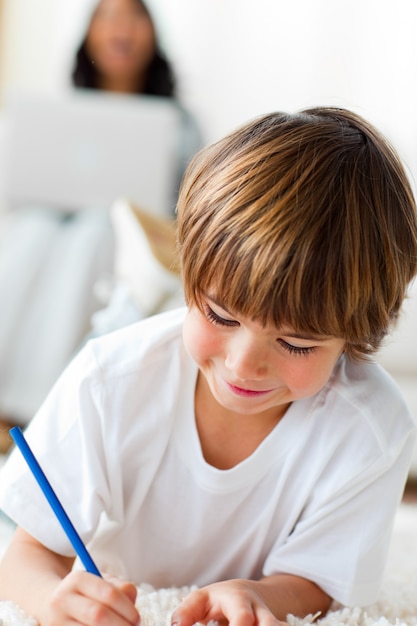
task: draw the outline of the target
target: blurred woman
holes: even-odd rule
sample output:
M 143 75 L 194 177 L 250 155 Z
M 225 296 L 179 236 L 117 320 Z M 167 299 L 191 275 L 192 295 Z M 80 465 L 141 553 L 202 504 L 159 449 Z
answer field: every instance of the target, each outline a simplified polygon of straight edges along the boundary
M 173 73 L 169 63 L 160 50 L 153 21 L 147 8 L 141 0 L 101 0 L 94 11 L 85 36 L 76 54 L 72 77 L 74 86 L 114 92 L 143 94 L 170 97 L 174 97 L 175 87 Z
M 28 207 L 14 215 L 11 226 L 0 240 L 0 251 L 9 270 L 9 281 L 0 281 L 0 298 L 6 302 L 8 314 L 0 322 L 0 454 L 9 447 L 8 429 L 15 423 L 25 425 L 31 418 L 70 358 L 88 336 L 101 334 L 160 311 L 149 302 L 170 307 L 170 296 L 159 285 L 174 284 L 174 303 L 177 304 L 177 282 L 158 264 L 148 246 L 140 246 L 143 226 L 126 207 L 119 219 L 106 207 L 90 210 L 61 212 L 51 209 Z M 75 55 L 71 77 L 74 88 L 135 96 L 168 97 L 178 109 L 179 119 L 177 166 L 177 182 L 172 201 L 174 208 L 180 180 L 191 157 L 202 146 L 198 125 L 176 97 L 174 73 L 169 62 L 160 49 L 155 26 L 149 11 L 141 0 L 101 0 L 95 3 L 84 34 Z M 115 269 L 119 263 L 121 247 L 127 247 L 120 230 L 132 232 L 132 227 L 138 231 L 131 271 L 135 272 L 139 263 L 144 279 L 139 286 L 144 297 L 139 300 L 129 287 L 119 281 Z M 58 287 L 66 284 L 65 301 L 61 303 L 61 313 L 54 315 L 53 327 L 47 319 L 51 301 L 57 302 Z M 104 303 L 97 298 L 97 283 L 110 276 L 111 280 L 103 285 L 109 297 Z M 33 346 L 41 344 L 42 354 L 39 359 Z M 37 280 L 27 281 L 29 266 Z M 27 359 L 28 346 L 33 348 L 32 359 Z M 149 292 L 150 283 L 153 290 L 153 298 Z M 155 271 L 162 281 L 155 280 Z

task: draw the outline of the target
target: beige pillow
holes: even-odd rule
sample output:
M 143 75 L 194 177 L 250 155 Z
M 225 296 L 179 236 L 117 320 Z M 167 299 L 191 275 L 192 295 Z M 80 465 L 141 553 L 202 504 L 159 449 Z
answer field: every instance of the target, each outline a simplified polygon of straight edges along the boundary
M 122 281 L 129 291 L 135 303 L 144 316 L 152 315 L 162 309 L 165 301 L 178 294 L 182 294 L 182 286 L 179 269 L 179 263 L 177 253 L 175 220 L 153 216 L 124 198 L 121 198 L 114 202 L 110 212 L 114 230 L 115 242 L 115 261 L 114 272 L 116 281 Z

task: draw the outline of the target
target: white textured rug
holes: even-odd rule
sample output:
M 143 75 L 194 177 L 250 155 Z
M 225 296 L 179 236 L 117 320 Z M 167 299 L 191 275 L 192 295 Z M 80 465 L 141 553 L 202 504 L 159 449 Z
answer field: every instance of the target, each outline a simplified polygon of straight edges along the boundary
M 366 608 L 347 608 L 335 605 L 324 618 L 316 620 L 317 626 L 404 626 L 417 626 L 417 504 L 403 504 L 398 513 L 383 588 L 379 602 Z M 137 604 L 141 614 L 141 626 L 168 626 L 171 613 L 191 588 L 180 588 L 156 590 L 147 585 L 141 585 L 139 589 Z M 36 626 L 36 621 L 24 614 L 20 609 L 10 602 L 0 602 L 0 626 Z M 11 534 L 12 529 L 3 522 L 0 526 L 0 558 Z M 288 620 L 291 626 L 305 626 L 313 620 L 312 616 L 301 620 L 289 616 Z

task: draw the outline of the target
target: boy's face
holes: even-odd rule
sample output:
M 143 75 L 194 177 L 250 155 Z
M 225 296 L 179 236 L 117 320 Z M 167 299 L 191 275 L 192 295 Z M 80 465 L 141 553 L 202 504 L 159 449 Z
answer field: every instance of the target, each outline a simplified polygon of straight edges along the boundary
M 334 367 L 344 348 L 344 340 L 334 337 L 298 336 L 288 327 L 279 329 L 269 326 L 264 327 L 255 321 L 235 315 L 210 297 L 204 297 L 204 312 L 195 306 L 190 308 L 184 324 L 184 340 L 187 351 L 197 364 L 203 376 L 199 380 L 217 404 L 227 411 L 247 416 L 266 413 L 272 420 L 281 418 L 292 401 L 316 394 L 328 381 Z

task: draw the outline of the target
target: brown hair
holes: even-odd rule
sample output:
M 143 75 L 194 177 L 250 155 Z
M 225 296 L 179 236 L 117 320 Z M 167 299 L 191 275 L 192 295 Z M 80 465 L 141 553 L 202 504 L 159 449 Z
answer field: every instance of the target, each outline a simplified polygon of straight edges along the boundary
M 313 108 L 294 114 L 272 113 L 254 120 L 228 136 L 201 151 L 190 164 L 183 182 L 178 204 L 178 234 L 186 299 L 189 304 L 201 307 L 201 295 L 211 293 L 230 311 L 278 327 L 285 322 L 296 330 L 345 338 L 347 353 L 352 357 L 361 357 L 375 351 L 397 316 L 409 282 L 417 272 L 417 220 L 415 203 L 407 176 L 396 153 L 384 137 L 362 118 L 347 110 L 335 108 Z

